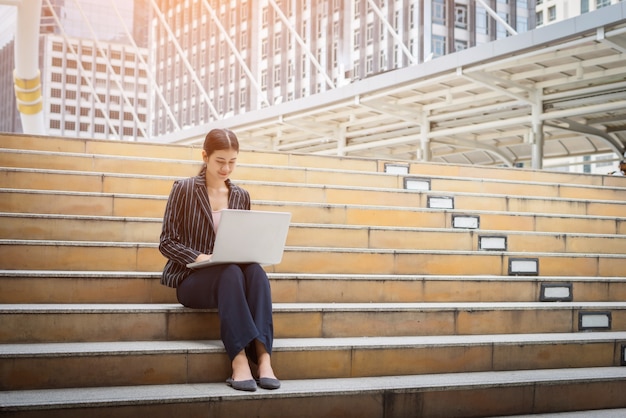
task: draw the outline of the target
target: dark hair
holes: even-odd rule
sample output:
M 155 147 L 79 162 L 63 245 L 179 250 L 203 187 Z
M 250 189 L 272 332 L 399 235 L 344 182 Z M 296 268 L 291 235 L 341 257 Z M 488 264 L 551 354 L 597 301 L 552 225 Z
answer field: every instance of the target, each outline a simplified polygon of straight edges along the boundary
M 213 152 L 221 150 L 227 150 L 232 149 L 239 153 L 239 142 L 234 132 L 228 129 L 213 129 L 206 135 L 203 146 L 203 148 L 208 158 Z M 201 173 L 206 165 L 205 163 L 200 171 Z
M 228 129 L 213 129 L 206 135 L 203 148 L 207 155 L 210 156 L 215 151 L 232 149 L 239 152 L 239 143 L 235 133 Z

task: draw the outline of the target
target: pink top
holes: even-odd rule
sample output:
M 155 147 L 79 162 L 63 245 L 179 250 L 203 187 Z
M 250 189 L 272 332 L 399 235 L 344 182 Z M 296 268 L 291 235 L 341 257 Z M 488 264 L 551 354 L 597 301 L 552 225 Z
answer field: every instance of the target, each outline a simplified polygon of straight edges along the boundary
M 221 218 L 221 211 L 212 211 L 213 220 L 215 232 L 216 234 L 217 232 Z

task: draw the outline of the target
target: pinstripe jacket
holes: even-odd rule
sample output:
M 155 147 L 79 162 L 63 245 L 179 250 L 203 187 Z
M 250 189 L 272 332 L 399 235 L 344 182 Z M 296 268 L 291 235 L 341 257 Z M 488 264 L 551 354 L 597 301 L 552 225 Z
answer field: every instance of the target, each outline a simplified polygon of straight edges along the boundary
M 163 272 L 161 284 L 171 287 L 176 287 L 192 272 L 185 265 L 194 262 L 199 254 L 212 254 L 215 240 L 215 234 L 210 204 L 206 187 L 206 167 L 196 176 L 176 181 L 173 185 L 165 210 L 159 249 L 162 254 L 168 259 Z M 226 184 L 229 189 L 228 208 L 233 209 L 250 210 L 250 197 L 247 191 L 227 180 Z

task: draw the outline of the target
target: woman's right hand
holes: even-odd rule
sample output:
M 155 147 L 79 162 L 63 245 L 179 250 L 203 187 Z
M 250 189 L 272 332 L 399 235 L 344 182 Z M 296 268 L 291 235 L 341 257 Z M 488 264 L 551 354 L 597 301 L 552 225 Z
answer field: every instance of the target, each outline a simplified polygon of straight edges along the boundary
M 196 261 L 196 262 L 200 262 L 209 260 L 212 258 L 212 254 L 206 255 L 208 254 L 201 254 L 197 256 Z

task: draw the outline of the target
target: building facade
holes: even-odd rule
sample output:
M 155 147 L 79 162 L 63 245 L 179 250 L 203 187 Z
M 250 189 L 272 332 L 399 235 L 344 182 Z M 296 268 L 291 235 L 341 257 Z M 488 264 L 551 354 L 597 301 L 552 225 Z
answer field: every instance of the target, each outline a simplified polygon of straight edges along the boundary
M 542 26 L 567 19 L 605 7 L 615 4 L 622 0 L 536 0 L 536 27 Z
M 145 63 L 148 59 L 146 49 L 142 51 L 143 56 L 138 55 L 132 46 L 114 43 L 96 43 L 92 40 L 73 38 L 66 38 L 56 35 L 44 35 L 41 40 L 41 60 L 45 126 L 49 135 L 83 137 L 99 139 L 116 139 L 133 140 L 146 137 L 146 126 L 149 94 Z
M 51 0 L 49 5 L 43 1 L 40 28 L 40 66 L 45 127 L 47 134 L 90 138 L 136 140 L 147 136 L 147 115 L 149 110 L 148 77 L 147 22 L 145 0 L 137 1 L 116 0 L 112 2 L 85 0 L 76 3 L 62 0 Z M 12 76 L 15 63 L 13 34 L 4 34 L 5 44 L 0 46 L 0 94 L 10 99 L 0 104 L 0 130 L 7 132 L 23 132 L 17 110 Z M 8 7 L 3 10 L 15 20 L 14 7 Z M 142 5 L 141 11 L 135 8 Z
M 430 59 L 531 29 L 534 25 L 534 0 L 488 0 L 484 3 L 471 0 L 275 0 L 186 1 L 160 0 L 151 20 L 151 42 L 156 83 L 162 88 L 164 99 L 154 101 L 152 133 L 159 136 L 187 126 L 192 126 L 326 91 L 380 73 L 420 63 Z

